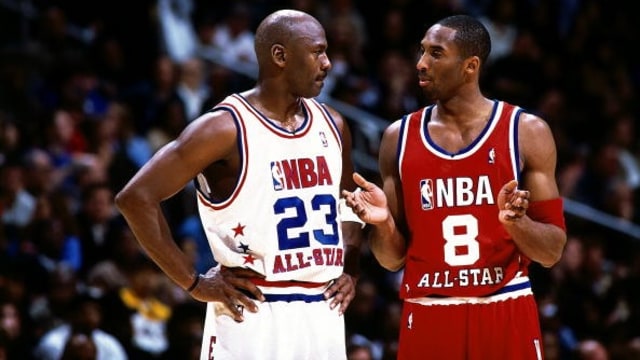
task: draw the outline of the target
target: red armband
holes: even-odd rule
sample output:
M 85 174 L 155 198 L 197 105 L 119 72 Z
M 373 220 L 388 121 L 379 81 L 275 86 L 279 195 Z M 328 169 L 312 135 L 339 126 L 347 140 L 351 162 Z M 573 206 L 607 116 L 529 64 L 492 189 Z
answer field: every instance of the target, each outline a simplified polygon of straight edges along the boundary
M 559 197 L 553 199 L 531 202 L 527 210 L 527 215 L 532 219 L 539 222 L 556 225 L 566 231 L 565 221 L 563 207 L 563 199 Z

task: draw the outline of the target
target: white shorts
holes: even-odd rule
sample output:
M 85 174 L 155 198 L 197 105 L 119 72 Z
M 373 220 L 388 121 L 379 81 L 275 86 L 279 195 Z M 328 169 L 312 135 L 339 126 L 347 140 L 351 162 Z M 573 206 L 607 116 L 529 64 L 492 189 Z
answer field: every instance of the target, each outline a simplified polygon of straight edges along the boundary
M 269 288 L 260 287 L 268 301 L 261 303 L 257 302 L 259 310 L 256 314 L 244 310 L 244 322 L 236 323 L 232 318 L 226 315 L 218 315 L 216 311 L 216 303 L 208 303 L 202 345 L 201 360 L 340 360 L 346 359 L 345 329 L 344 316 L 338 314 L 338 308 L 330 309 L 328 300 L 324 300 L 323 295 L 326 285 L 314 288 L 303 287 Z

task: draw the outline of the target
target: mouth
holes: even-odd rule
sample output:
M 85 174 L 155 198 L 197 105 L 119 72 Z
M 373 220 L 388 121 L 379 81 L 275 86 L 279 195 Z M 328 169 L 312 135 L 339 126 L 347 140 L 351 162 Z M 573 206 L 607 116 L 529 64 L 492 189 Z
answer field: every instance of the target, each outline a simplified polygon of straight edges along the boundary
M 423 87 L 429 85 L 432 81 L 432 79 L 425 77 L 419 76 L 418 78 L 419 82 L 419 86 Z

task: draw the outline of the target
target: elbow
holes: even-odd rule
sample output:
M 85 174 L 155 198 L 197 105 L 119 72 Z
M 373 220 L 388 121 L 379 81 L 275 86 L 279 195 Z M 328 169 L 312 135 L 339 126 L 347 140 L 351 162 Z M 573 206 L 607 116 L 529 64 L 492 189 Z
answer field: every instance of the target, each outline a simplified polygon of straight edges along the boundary
M 128 209 L 133 207 L 133 203 L 135 202 L 134 197 L 130 191 L 125 188 L 116 194 L 114 199 L 114 203 L 116 207 L 120 212 L 124 214 Z
M 559 261 L 561 257 L 562 256 L 550 256 L 549 258 L 539 262 L 542 266 L 546 268 L 550 268 L 557 264 Z
M 546 268 L 550 268 L 557 264 L 561 260 L 567 240 L 565 232 L 559 240 L 553 250 L 549 252 L 548 256 L 543 261 L 539 261 L 541 265 Z

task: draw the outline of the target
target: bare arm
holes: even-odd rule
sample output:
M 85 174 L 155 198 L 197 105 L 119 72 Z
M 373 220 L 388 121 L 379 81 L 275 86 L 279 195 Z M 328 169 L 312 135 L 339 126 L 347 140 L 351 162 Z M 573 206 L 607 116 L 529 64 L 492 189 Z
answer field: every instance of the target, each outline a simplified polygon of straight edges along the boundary
M 556 156 L 556 148 L 552 134 L 548 126 L 541 118 L 528 114 L 523 114 L 519 125 L 520 137 L 519 144 L 524 164 L 522 182 L 522 187 L 530 196 L 529 201 L 533 202 L 553 199 L 559 197 L 559 193 L 555 178 Z M 524 255 L 546 267 L 552 266 L 560 260 L 566 241 L 566 232 L 556 225 L 539 222 L 532 219 L 523 212 L 520 216 L 510 217 L 508 206 L 499 200 L 498 204 L 501 208 L 500 219 L 506 229 L 513 238 L 517 246 Z M 528 201 L 519 198 L 513 206 L 519 206 Z M 508 184 L 502 192 L 513 193 Z
M 405 262 L 407 247 L 405 236 L 401 230 L 405 223 L 403 197 L 397 161 L 397 147 L 401 121 L 397 121 L 384 131 L 379 152 L 379 165 L 383 188 L 388 203 L 388 207 L 391 216 L 383 223 L 376 227 L 371 231 L 369 239 L 372 251 L 382 266 L 391 271 L 399 270 Z
M 214 162 L 229 157 L 235 147 L 236 131 L 229 114 L 225 112 L 207 113 L 195 120 L 183 131 L 179 137 L 159 150 L 138 172 L 116 196 L 116 205 L 128 223 L 141 246 L 166 275 L 182 288 L 187 289 L 197 278 L 189 260 L 177 245 L 173 238 L 168 224 L 161 209 L 161 202 L 177 193 L 203 169 Z M 216 278 L 201 279 L 201 283 L 192 294 L 197 300 L 210 301 L 218 300 L 231 303 L 230 296 L 238 298 L 251 310 L 255 308 L 255 304 L 239 292 L 233 293 L 225 283 L 231 282 L 237 287 L 243 287 L 254 293 L 256 289 L 246 278 L 239 282 L 229 273 L 215 272 Z M 260 293 L 255 293 L 256 298 L 261 298 Z
M 406 253 L 406 240 L 402 230 L 405 222 L 402 198 L 402 190 L 396 161 L 397 145 L 400 125 L 399 120 L 384 131 L 379 152 L 379 164 L 382 181 L 383 189 L 368 181 L 358 174 L 354 174 L 354 179 L 363 191 L 355 193 L 351 192 L 344 192 L 347 203 L 362 220 L 374 226 L 369 233 L 369 244 L 372 252 L 382 267 L 392 271 L 398 271 L 404 264 Z

